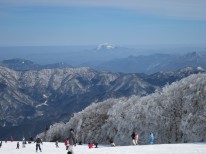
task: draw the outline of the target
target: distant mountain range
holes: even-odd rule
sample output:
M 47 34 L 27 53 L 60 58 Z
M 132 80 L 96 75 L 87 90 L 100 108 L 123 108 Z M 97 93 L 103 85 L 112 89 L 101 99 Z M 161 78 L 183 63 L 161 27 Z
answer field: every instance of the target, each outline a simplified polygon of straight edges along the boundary
M 186 67 L 190 66 L 194 67 L 204 64 L 205 67 L 205 62 L 204 58 L 206 54 L 206 47 L 199 47 L 165 46 L 126 46 L 128 47 L 123 46 L 115 45 L 107 43 L 102 43 L 102 44 L 90 46 L 43 46 L 11 47 L 0 47 L 0 61 L 8 60 L 13 59 L 25 59 L 31 61 L 35 64 L 45 65 L 62 63 L 74 67 L 88 67 L 92 68 L 96 70 L 102 70 L 115 72 L 134 73 L 143 73 L 150 74 L 155 73 L 161 71 L 172 71 Z M 35 68 L 40 66 L 32 66 Z M 204 62 L 199 62 L 202 60 Z
M 174 71 L 182 68 L 189 67 L 196 67 L 200 66 L 202 67 L 206 67 L 206 54 L 204 53 L 192 52 L 194 53 L 190 53 L 182 55 L 174 54 L 176 55 L 166 54 L 156 54 L 144 56 L 132 56 L 125 58 L 108 61 L 101 64 L 97 66 L 93 67 L 94 69 L 101 70 L 116 72 L 133 73 L 141 73 L 150 74 L 162 71 Z
M 8 67 L 8 68 L 19 71 L 34 70 L 48 69 L 61 68 L 72 68 L 72 66 L 62 62 L 61 63 L 49 64 L 43 65 L 37 64 L 31 61 L 23 59 L 17 58 L 18 59 L 14 59 L 4 60 L 0 62 L 0 66 Z
M 137 73 L 152 74 L 163 71 L 166 72 L 171 71 L 175 71 L 187 67 L 206 67 L 206 53 L 202 52 L 195 52 L 184 54 L 156 54 L 148 55 L 134 56 L 130 56 L 126 58 L 121 58 L 118 54 L 122 55 L 123 57 L 126 56 L 125 52 L 128 54 L 127 52 L 135 52 L 130 49 L 119 47 L 112 46 L 108 44 L 102 44 L 93 49 L 92 51 L 78 52 L 75 54 L 83 55 L 78 59 L 84 63 L 79 64 L 78 67 L 89 67 L 96 70 L 103 71 L 117 72 L 128 73 Z M 55 64 L 37 64 L 29 60 L 17 58 L 15 59 L 4 60 L 0 62 L 0 66 L 4 66 L 16 70 L 39 70 L 43 69 L 64 68 L 75 68 L 71 65 L 72 61 L 53 63 Z M 75 57 L 72 53 L 70 58 L 66 57 L 69 59 L 74 56 Z
M 29 135 L 33 135 L 43 130 L 46 126 L 59 121 L 66 121 L 71 117 L 73 113 L 80 111 L 92 103 L 102 101 L 111 98 L 128 97 L 133 95 L 144 96 L 154 92 L 156 90 L 168 83 L 169 84 L 175 81 L 179 80 L 192 74 L 202 73 L 206 72 L 204 68 L 200 67 L 193 68 L 189 67 L 176 71 L 155 73 L 150 75 L 130 73 L 115 73 L 103 71 L 96 71 L 86 67 L 78 68 L 71 68 L 70 66 L 62 64 L 44 65 L 35 64 L 30 61 L 19 59 L 1 61 L 0 72 L 0 130 L 1 132 L 0 137 L 5 137 L 11 134 L 10 132 L 17 137 L 22 137 L 22 134 Z

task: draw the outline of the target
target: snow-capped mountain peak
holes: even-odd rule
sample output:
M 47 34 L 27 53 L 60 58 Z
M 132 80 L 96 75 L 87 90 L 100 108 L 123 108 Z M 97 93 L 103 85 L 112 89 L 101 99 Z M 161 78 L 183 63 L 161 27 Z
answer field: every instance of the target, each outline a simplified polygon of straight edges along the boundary
M 102 43 L 104 44 L 99 44 L 96 48 L 97 50 L 108 49 L 106 50 L 110 49 L 114 49 L 116 47 L 107 43 Z

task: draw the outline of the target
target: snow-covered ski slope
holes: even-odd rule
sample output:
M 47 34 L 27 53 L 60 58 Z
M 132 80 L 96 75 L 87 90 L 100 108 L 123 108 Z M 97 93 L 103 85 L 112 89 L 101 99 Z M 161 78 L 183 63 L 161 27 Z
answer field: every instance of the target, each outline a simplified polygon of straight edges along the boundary
M 77 145 L 74 149 L 74 154 L 206 154 L 206 143 L 192 143 L 190 144 L 161 144 L 151 145 L 123 146 L 119 146 L 113 147 L 101 145 L 100 144 L 99 148 L 95 148 L 89 149 L 87 145 Z M 42 150 L 42 152 L 38 151 L 39 152 L 36 152 L 35 147 L 35 143 L 30 144 L 26 144 L 26 148 L 22 148 L 22 144 L 20 141 L 20 149 L 16 149 L 16 143 L 18 142 L 6 142 L 8 143 L 3 142 L 2 146 L 0 149 L 0 154 L 34 154 L 38 153 L 45 154 L 67 154 L 67 152 L 63 143 L 59 143 L 59 148 L 56 148 L 55 143 L 51 142 L 44 142 L 42 146 L 41 144 Z

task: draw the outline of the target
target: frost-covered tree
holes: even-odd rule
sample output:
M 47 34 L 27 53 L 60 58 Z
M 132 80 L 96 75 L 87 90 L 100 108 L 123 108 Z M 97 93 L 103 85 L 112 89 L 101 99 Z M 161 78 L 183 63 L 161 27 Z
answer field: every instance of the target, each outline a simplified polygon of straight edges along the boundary
M 177 82 L 175 82 L 170 85 L 166 85 L 163 89 L 144 97 L 133 96 L 129 98 L 113 99 L 109 99 L 100 103 L 94 103 L 79 113 L 75 113 L 68 123 L 64 124 L 54 124 L 47 132 L 42 134 L 46 141 L 51 141 L 58 137 L 60 139 L 65 139 L 70 128 L 74 128 L 78 140 L 86 143 L 95 141 L 99 143 L 109 143 L 109 139 L 113 139 L 116 144 L 123 145 L 133 144 L 132 143 L 131 135 L 133 131 L 138 131 L 140 144 L 149 144 L 149 133 L 153 131 L 155 138 L 155 143 L 170 143 L 197 142 L 206 141 L 206 74 L 200 74 L 196 75 L 192 75 Z

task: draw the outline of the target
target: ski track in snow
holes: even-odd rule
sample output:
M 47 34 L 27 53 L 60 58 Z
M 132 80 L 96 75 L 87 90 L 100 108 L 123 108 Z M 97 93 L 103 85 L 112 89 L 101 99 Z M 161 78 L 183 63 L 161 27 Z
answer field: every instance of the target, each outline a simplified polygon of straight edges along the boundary
M 74 154 L 206 154 L 206 143 L 194 143 L 188 144 L 190 143 L 186 144 L 163 144 L 149 145 L 125 146 L 121 146 L 111 147 L 107 145 L 100 145 L 99 148 L 95 148 L 89 149 L 87 145 L 77 145 L 74 149 Z M 25 148 L 22 148 L 22 142 L 20 142 L 20 149 L 16 149 L 16 146 L 17 142 L 6 142 L 8 143 L 3 142 L 2 146 L 0 149 L 0 154 L 35 154 L 39 153 L 44 154 L 67 154 L 67 152 L 63 143 L 59 143 L 59 148 L 56 148 L 55 143 L 53 142 L 44 142 L 42 146 L 41 144 L 42 152 L 38 151 L 37 153 L 35 149 L 36 148 L 35 143 L 28 144 L 27 143 Z

